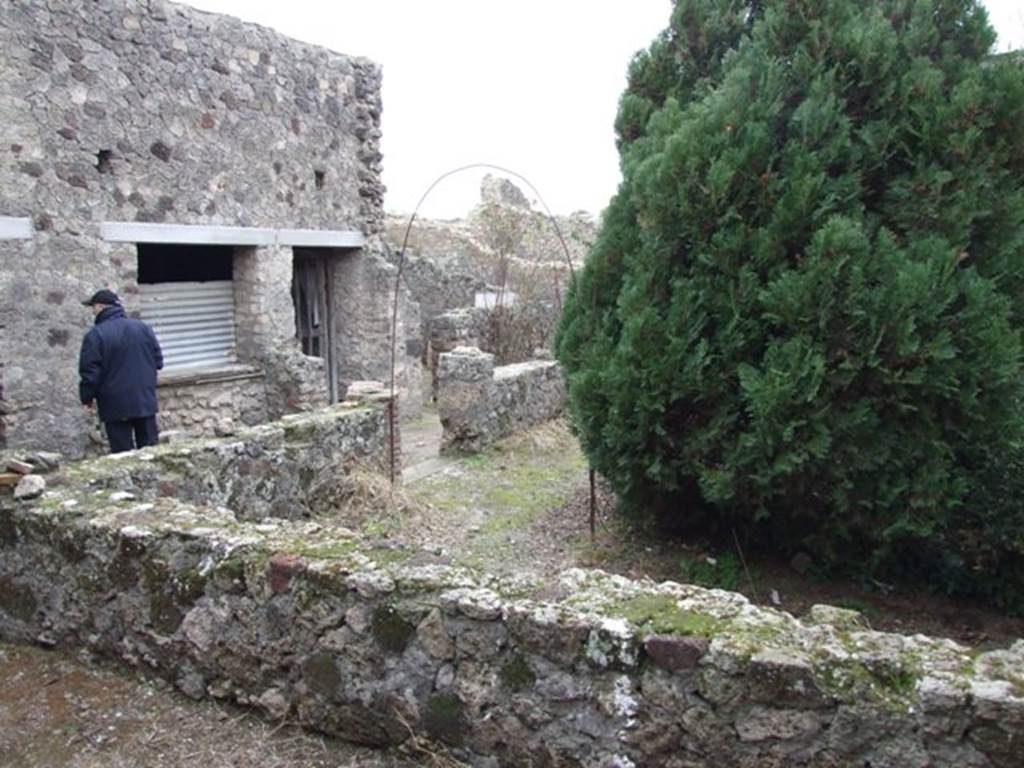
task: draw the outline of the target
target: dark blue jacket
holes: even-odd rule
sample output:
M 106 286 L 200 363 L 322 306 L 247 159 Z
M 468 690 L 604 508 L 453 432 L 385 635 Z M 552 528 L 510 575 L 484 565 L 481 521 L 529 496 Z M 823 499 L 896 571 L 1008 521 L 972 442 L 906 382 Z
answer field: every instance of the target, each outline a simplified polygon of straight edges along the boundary
M 144 322 L 127 317 L 121 306 L 112 306 L 103 310 L 95 319 L 95 324 L 83 339 L 79 364 L 81 403 L 86 404 L 96 400 L 100 419 L 105 422 L 148 417 L 158 412 L 156 390 L 157 372 L 163 365 L 162 352 L 153 330 Z

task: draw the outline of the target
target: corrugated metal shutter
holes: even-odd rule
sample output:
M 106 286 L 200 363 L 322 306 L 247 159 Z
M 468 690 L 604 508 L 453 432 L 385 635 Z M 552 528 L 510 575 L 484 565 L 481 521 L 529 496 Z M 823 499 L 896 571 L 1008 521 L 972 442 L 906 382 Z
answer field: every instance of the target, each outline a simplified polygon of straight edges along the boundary
M 165 370 L 219 366 L 236 362 L 233 283 L 229 280 L 204 282 L 167 282 L 139 285 L 141 302 L 140 317 L 152 326 L 159 340 L 164 354 Z

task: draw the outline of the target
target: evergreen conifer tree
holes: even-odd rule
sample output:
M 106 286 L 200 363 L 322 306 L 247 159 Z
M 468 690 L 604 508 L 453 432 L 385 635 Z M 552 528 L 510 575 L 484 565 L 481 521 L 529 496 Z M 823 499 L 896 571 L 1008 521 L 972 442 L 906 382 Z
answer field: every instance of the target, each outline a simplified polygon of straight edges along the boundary
M 976 0 L 676 0 L 669 28 L 632 62 L 616 125 L 624 180 L 606 213 L 598 243 L 567 299 L 557 351 L 569 374 L 570 411 L 592 465 L 613 483 L 625 507 L 673 526 L 742 533 L 784 549 L 813 546 L 818 559 L 931 569 L 952 555 L 969 572 L 961 538 L 1001 536 L 999 563 L 1013 556 L 1023 585 L 1024 524 L 1020 494 L 981 521 L 971 503 L 984 493 L 984 470 L 1014 452 L 1021 435 L 1021 327 L 1024 320 L 1024 69 L 1010 57 L 990 57 L 995 35 Z

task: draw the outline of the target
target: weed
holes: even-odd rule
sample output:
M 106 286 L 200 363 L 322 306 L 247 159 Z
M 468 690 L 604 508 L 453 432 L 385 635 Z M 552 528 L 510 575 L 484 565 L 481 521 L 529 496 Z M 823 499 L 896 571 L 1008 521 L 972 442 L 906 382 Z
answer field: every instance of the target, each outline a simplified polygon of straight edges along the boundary
M 726 552 L 716 557 L 701 555 L 694 557 L 684 556 L 680 561 L 680 573 L 682 581 L 704 587 L 736 591 L 741 583 L 742 571 L 742 565 L 738 557 L 733 552 Z
M 857 612 L 868 618 L 877 613 L 874 606 L 861 600 L 854 598 L 843 598 L 833 601 L 836 607 Z

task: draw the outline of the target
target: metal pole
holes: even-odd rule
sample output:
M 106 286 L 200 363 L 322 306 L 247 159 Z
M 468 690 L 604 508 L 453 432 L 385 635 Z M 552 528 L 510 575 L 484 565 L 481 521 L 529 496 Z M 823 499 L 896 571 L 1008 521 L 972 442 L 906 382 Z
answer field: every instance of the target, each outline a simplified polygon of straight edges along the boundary
M 589 522 L 591 545 L 595 544 L 596 538 L 596 495 L 595 470 L 590 467 L 589 472 L 590 504 L 589 509 Z
M 390 481 L 393 492 L 396 480 L 396 440 L 395 395 L 392 391 L 392 395 L 388 402 L 389 438 L 389 465 Z

